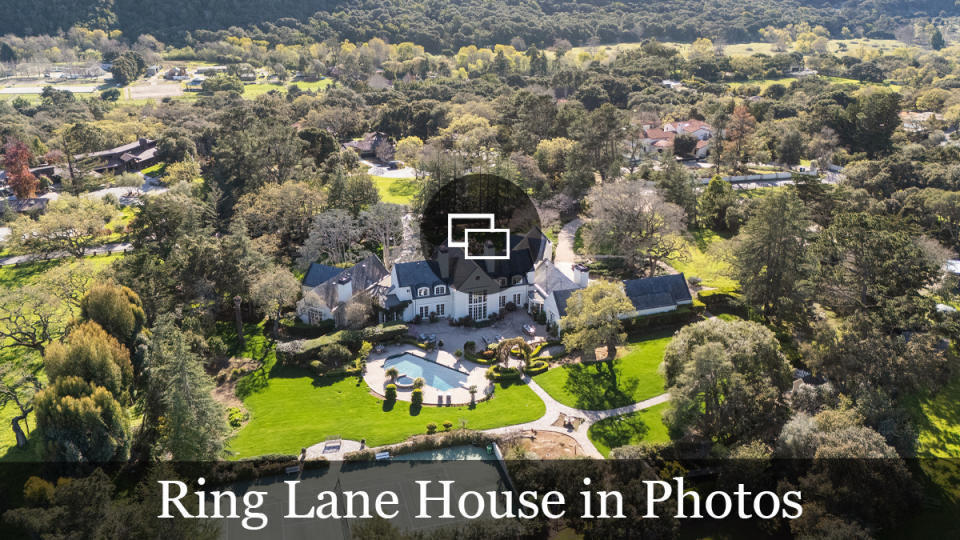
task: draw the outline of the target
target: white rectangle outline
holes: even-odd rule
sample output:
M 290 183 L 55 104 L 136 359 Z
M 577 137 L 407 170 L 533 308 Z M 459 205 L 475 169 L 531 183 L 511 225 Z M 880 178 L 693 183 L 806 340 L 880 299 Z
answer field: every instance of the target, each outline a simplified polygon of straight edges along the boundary
M 510 260 L 510 229 L 464 229 L 466 243 L 469 243 L 469 234 L 472 232 L 498 232 L 506 234 L 506 254 L 501 256 L 470 256 L 468 247 L 464 247 L 464 258 L 468 260 Z
M 466 249 L 467 245 L 466 236 L 463 242 L 455 242 L 451 235 L 453 231 L 452 227 L 454 219 L 489 219 L 489 230 L 492 230 L 495 225 L 495 215 L 491 213 L 450 213 L 448 216 L 448 236 L 447 245 L 450 247 L 458 247 Z M 483 230 L 481 229 L 473 229 L 476 230 Z

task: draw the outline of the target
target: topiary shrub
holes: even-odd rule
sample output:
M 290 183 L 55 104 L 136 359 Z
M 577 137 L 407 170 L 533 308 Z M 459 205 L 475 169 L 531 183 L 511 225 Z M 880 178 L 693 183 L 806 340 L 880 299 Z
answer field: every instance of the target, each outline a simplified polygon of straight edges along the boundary
M 452 422 L 448 420 L 443 422 L 443 426 L 445 431 L 450 431 L 452 428 L 453 424 Z
M 397 397 L 397 390 L 396 385 L 391 383 L 391 384 L 386 385 L 385 390 L 385 399 L 388 401 L 395 401 Z
M 317 360 L 326 365 L 331 366 L 339 366 L 351 360 L 354 356 L 347 347 L 341 344 L 332 344 L 321 347 L 317 352 Z
M 437 428 L 437 424 L 432 422 L 427 424 L 427 433 L 429 434 L 433 434 L 436 432 Z
M 423 401 L 423 392 L 421 388 L 417 388 L 412 391 L 411 399 L 411 403 L 413 407 L 418 407 L 422 405 Z
M 545 372 L 549 369 L 549 365 L 546 361 L 542 360 L 537 360 L 530 363 L 529 367 L 525 368 L 525 373 L 531 376 L 538 375 Z

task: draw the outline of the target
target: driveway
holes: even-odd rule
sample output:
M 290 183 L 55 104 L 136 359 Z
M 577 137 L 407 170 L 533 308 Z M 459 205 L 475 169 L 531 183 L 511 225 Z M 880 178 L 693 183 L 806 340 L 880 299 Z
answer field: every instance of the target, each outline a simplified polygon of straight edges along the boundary
M 574 244 L 576 232 L 583 224 L 582 219 L 576 218 L 563 226 L 558 235 L 558 241 L 556 250 L 554 263 L 557 268 L 571 279 L 573 279 L 573 266 L 577 261 L 577 257 L 574 251 Z

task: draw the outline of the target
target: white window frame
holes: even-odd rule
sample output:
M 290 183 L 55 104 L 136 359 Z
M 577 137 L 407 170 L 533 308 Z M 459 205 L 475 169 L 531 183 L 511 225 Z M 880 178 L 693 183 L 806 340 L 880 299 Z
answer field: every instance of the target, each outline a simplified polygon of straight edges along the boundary
M 507 296 L 505 295 L 500 295 L 499 298 L 499 306 L 500 308 L 504 308 L 507 302 Z
M 520 293 L 514 293 L 513 298 L 513 303 L 519 308 L 522 304 L 522 294 Z
M 423 318 L 428 318 L 429 316 L 429 306 L 427 305 L 423 305 L 419 307 L 419 315 Z
M 436 311 L 437 315 L 441 316 L 445 315 L 445 304 L 436 304 Z
M 420 297 L 429 296 L 430 292 L 430 291 L 429 287 L 421 287 L 417 289 L 417 296 Z
M 501 287 L 506 287 L 507 285 L 507 278 L 503 277 L 499 277 L 501 278 L 498 278 L 498 285 Z
M 446 286 L 442 285 L 438 285 L 434 287 L 434 295 L 445 295 L 447 292 Z
M 519 275 L 513 276 L 511 284 L 516 285 L 522 283 L 523 277 Z

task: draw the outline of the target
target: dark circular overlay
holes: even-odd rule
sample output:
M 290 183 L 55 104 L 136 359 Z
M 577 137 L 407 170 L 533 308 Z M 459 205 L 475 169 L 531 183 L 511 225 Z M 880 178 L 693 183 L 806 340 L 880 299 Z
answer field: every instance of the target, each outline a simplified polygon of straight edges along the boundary
M 531 243 L 535 252 L 542 237 L 538 212 L 533 202 L 523 189 L 505 178 L 488 174 L 472 174 L 446 182 L 426 204 L 420 222 L 421 251 L 425 260 L 434 261 L 442 254 L 445 261 L 451 256 L 463 258 L 480 257 L 473 260 L 486 268 L 508 270 L 513 275 L 524 274 L 532 269 L 537 260 L 531 249 Z M 467 245 L 448 246 L 448 238 Z M 491 256 L 502 257 L 491 263 L 486 260 Z M 510 246 L 506 245 L 507 237 L 504 230 L 509 230 Z M 455 215 L 472 214 L 469 218 Z M 452 213 L 456 217 L 452 220 L 448 219 Z M 534 240 L 524 241 L 528 236 Z

